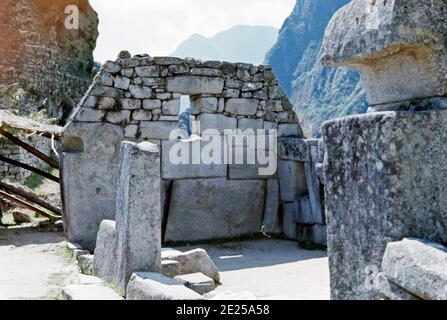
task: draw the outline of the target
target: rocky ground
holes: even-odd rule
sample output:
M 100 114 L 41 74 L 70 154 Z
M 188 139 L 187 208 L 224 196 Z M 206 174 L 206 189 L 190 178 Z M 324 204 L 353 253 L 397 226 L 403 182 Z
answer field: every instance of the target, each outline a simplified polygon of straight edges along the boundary
M 199 246 L 207 250 L 221 272 L 222 285 L 209 296 L 229 297 L 234 296 L 242 298 L 273 299 L 329 299 L 329 274 L 326 253 L 319 251 L 310 251 L 301 249 L 293 242 L 274 240 L 258 240 L 214 245 L 205 245 Z M 64 238 L 62 233 L 54 232 L 41 232 L 33 228 L 17 228 L 15 229 L 0 229 L 0 299 L 61 299 L 60 292 L 65 285 L 76 282 L 79 275 L 77 265 L 68 255 Z M 179 250 L 189 250 L 193 247 L 183 247 Z

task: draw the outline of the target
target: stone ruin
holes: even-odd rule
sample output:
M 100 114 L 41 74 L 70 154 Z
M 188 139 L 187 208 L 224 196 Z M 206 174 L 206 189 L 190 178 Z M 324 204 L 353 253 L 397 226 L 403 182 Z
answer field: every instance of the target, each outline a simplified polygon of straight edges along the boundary
M 68 239 L 90 250 L 94 249 L 100 223 L 104 220 L 115 220 L 120 147 L 123 141 L 155 143 L 161 150 L 161 198 L 163 235 L 165 242 L 193 241 L 250 236 L 260 233 L 263 224 L 265 233 L 282 235 L 283 229 L 289 238 L 314 240 L 326 245 L 324 221 L 319 191 L 308 196 L 308 190 L 315 190 L 315 167 L 311 165 L 311 149 L 305 140 L 297 117 L 270 67 L 212 61 L 200 61 L 167 57 L 132 56 L 124 51 L 118 60 L 106 62 L 64 129 L 61 158 L 65 223 Z M 170 141 L 170 133 L 177 129 L 181 95 L 189 95 L 192 102 L 192 114 L 195 120 L 194 132 L 202 136 L 203 141 L 193 143 L 187 148 L 203 147 L 210 136 L 208 129 L 216 130 L 211 135 L 222 137 L 229 150 L 222 150 L 220 158 L 229 157 L 248 146 L 246 141 L 230 145 L 226 130 L 276 130 L 279 141 L 292 138 L 302 142 L 308 152 L 299 157 L 281 156 L 277 171 L 269 175 L 259 175 L 260 164 L 232 164 L 224 159 L 219 163 L 173 165 L 169 158 L 171 149 L 179 145 L 178 140 Z M 275 160 L 277 140 L 268 146 Z M 145 190 L 149 198 L 152 190 Z M 304 212 L 300 221 L 298 212 Z M 312 154 L 318 153 L 317 147 Z M 318 140 L 312 144 L 318 146 Z
M 447 268 L 445 247 L 427 242 L 447 243 L 447 173 L 445 161 L 447 157 L 447 32 L 447 1 L 421 1 L 391 0 L 387 1 L 353 0 L 334 15 L 327 29 L 322 51 L 323 65 L 352 67 L 360 71 L 370 106 L 370 113 L 328 121 L 322 127 L 325 152 L 324 162 L 325 200 L 328 229 L 328 245 L 330 264 L 332 299 L 446 299 Z M 420 238 L 419 242 L 403 238 Z
M 197 299 L 201 297 L 183 289 L 188 280 L 175 279 L 178 275 L 199 272 L 208 277 L 200 283 L 208 283 L 207 292 L 219 281 L 218 271 L 204 251 L 184 253 L 161 249 L 164 228 L 167 241 L 188 241 L 249 235 L 260 231 L 262 221 L 266 233 L 285 233 L 288 238 L 325 243 L 327 233 L 332 299 L 446 299 L 447 223 L 447 172 L 445 168 L 447 125 L 447 29 L 444 19 L 447 13 L 446 1 L 374 0 L 354 0 L 336 13 L 327 29 L 321 53 L 323 65 L 352 67 L 360 71 L 370 106 L 369 113 L 332 120 L 325 123 L 322 129 L 323 140 L 304 139 L 296 116 L 269 67 L 142 56 L 131 57 L 125 53 L 115 62 L 106 63 L 65 129 L 62 158 L 63 195 L 68 238 L 93 251 L 98 234 L 92 272 L 117 286 L 130 299 Z M 259 176 L 258 167 L 228 165 L 201 166 L 173 166 L 168 160 L 165 150 L 180 142 L 169 140 L 169 133 L 177 127 L 180 95 L 189 95 L 193 102 L 197 135 L 203 128 L 226 129 L 278 129 L 278 173 L 269 177 Z M 203 294 L 202 288 L 194 287 L 197 293 Z

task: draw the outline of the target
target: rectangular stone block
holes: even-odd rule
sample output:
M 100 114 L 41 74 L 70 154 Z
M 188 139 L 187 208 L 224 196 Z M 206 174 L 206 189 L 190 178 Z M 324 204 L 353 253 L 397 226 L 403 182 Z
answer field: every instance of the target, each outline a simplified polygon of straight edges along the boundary
M 224 79 L 217 77 L 190 76 L 189 76 L 179 76 L 177 77 L 167 78 L 167 91 L 179 93 L 187 95 L 210 94 L 221 94 L 223 90 L 224 84 Z
M 217 98 L 212 97 L 209 97 L 205 98 L 199 98 L 192 101 L 192 109 L 194 110 L 193 114 L 206 113 L 216 113 L 218 109 L 218 102 Z
M 229 181 L 225 179 L 213 179 L 195 180 L 180 180 L 174 182 L 166 236 L 165 241 L 191 241 L 215 239 L 254 235 L 260 233 L 262 220 L 265 196 L 265 181 Z
M 278 173 L 280 184 L 281 201 L 293 202 L 299 198 L 307 194 L 307 184 L 304 169 L 304 164 L 299 162 L 289 161 L 280 160 L 278 164 Z
M 218 178 L 227 176 L 227 166 L 224 160 L 224 156 L 223 143 L 219 150 L 220 154 L 217 163 L 206 164 L 201 161 L 201 155 L 203 148 L 210 142 L 198 141 L 191 143 L 172 141 L 162 141 L 162 175 L 163 179 L 179 179 L 202 178 Z M 185 154 L 183 164 L 180 164 L 179 156 Z M 181 149 L 185 153 L 178 153 Z
M 266 197 L 264 215 L 264 233 L 269 234 L 277 235 L 282 233 L 282 221 L 279 210 L 280 206 L 279 183 L 277 179 L 271 179 L 267 181 L 266 188 Z
M 256 115 L 259 103 L 259 100 L 253 99 L 229 99 L 226 103 L 225 111 L 232 114 L 237 115 L 252 116 Z
M 170 135 L 172 131 L 177 130 L 179 127 L 177 122 L 165 121 L 158 121 L 154 122 L 144 122 L 140 124 L 140 130 L 141 136 L 139 138 L 144 139 L 169 140 Z
M 179 99 L 175 99 L 175 100 L 164 101 L 162 104 L 162 114 L 167 115 L 174 116 L 178 116 L 180 111 L 180 101 Z
M 130 142 L 123 142 L 120 157 L 120 165 L 117 195 L 116 228 L 116 242 L 117 276 L 114 282 L 124 293 L 131 274 L 136 271 L 149 272 L 161 272 L 161 187 L 160 164 L 160 153 L 157 145 L 146 142 L 138 144 Z
M 229 129 L 233 130 L 237 128 L 237 119 L 235 118 L 227 117 L 223 115 L 219 114 L 201 114 L 198 118 L 200 125 L 201 132 L 211 129 L 216 130 L 220 133 L 223 134 L 225 130 Z
M 303 162 L 310 162 L 310 146 L 308 142 L 304 139 L 290 138 L 282 138 L 278 140 L 279 155 L 282 160 L 287 160 Z
M 447 300 L 447 250 L 444 246 L 427 243 L 421 240 L 411 239 L 405 239 L 401 241 L 388 244 L 383 258 L 382 265 L 384 271 L 387 277 L 391 282 L 418 297 L 425 300 Z

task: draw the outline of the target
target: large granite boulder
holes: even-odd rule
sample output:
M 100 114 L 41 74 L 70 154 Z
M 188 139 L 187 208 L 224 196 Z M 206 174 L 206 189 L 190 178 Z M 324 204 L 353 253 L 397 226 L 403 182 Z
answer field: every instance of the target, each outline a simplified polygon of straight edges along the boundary
M 353 0 L 336 13 L 326 30 L 326 34 L 321 53 L 323 64 L 329 66 L 349 66 L 360 70 L 363 84 L 366 92 L 368 101 L 371 106 L 409 100 L 447 96 L 447 79 L 445 75 L 447 71 L 447 26 L 445 19 L 447 12 L 447 2 L 441 1 L 421 0 L 423 1 L 400 0 L 376 1 L 372 0 Z

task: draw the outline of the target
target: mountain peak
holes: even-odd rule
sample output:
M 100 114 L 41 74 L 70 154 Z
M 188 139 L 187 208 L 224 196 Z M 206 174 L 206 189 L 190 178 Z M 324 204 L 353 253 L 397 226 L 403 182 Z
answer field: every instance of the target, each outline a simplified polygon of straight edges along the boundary
M 170 55 L 182 58 L 191 57 L 206 60 L 219 60 L 233 62 L 244 62 L 256 64 L 263 64 L 265 55 L 275 42 L 278 34 L 278 29 L 270 26 L 237 25 L 220 32 L 209 38 L 199 34 L 194 34 L 180 44 L 179 47 Z

